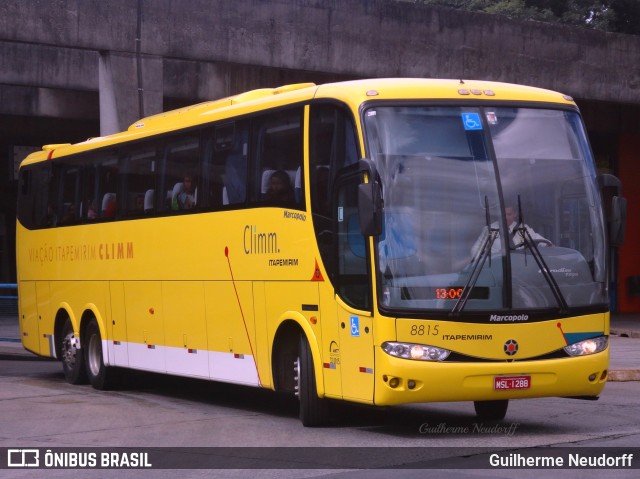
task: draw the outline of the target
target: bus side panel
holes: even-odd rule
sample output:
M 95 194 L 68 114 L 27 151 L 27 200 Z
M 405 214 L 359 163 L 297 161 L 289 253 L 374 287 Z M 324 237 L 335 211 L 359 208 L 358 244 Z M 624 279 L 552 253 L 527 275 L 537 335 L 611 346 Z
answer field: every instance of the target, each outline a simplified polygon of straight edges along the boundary
M 36 283 L 32 281 L 21 281 L 19 287 L 20 320 L 19 322 L 21 339 L 24 348 L 35 353 L 39 353 L 39 339 L 38 316 L 36 294 Z
M 266 299 L 265 282 L 261 281 L 253 282 L 254 306 L 254 312 L 256 328 L 255 334 L 256 342 L 255 352 L 259 376 L 263 387 L 272 388 L 273 386 L 272 382 L 271 365 L 269 361 L 270 353 L 270 345 L 267 330 Z
M 124 287 L 126 312 L 126 324 L 127 330 L 129 363 L 130 367 L 143 370 L 159 372 L 166 372 L 165 355 L 166 351 L 163 319 L 162 296 L 162 287 L 159 281 L 133 281 L 125 283 Z
M 207 334 L 203 283 L 199 281 L 164 281 L 162 287 L 163 305 L 167 372 L 184 376 L 210 378 L 207 349 Z
M 38 281 L 36 284 L 37 308 L 38 312 L 38 326 L 39 354 L 46 356 L 52 356 L 52 343 L 54 323 L 54 317 L 51 313 L 50 283 L 47 281 Z
M 340 343 L 340 329 L 337 317 L 337 313 L 338 307 L 335 300 L 335 293 L 333 287 L 328 281 L 319 286 L 319 291 L 321 300 L 320 313 L 320 323 L 322 330 L 322 345 L 321 350 L 323 354 L 323 371 L 325 390 L 325 395 L 332 398 L 342 399 L 342 382 L 341 373 L 342 369 Z
M 206 327 L 208 332 L 209 366 L 211 379 L 240 384 L 258 386 L 260 382 L 254 356 L 255 350 L 255 328 L 253 300 L 253 288 L 251 282 L 229 281 L 205 282 L 205 298 L 207 322 Z
M 111 319 L 107 326 L 110 336 L 108 343 L 109 362 L 113 365 L 123 367 L 129 367 L 128 343 L 125 301 L 124 283 L 113 281 L 109 284 Z

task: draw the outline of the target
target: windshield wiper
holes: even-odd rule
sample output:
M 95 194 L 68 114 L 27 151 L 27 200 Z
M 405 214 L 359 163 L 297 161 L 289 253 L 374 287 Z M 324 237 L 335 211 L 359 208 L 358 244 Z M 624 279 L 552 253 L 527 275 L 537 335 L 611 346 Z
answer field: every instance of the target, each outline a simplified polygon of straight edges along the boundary
M 458 316 L 464 308 L 478 279 L 488 256 L 491 265 L 491 252 L 493 244 L 498 236 L 499 232 L 499 228 L 491 228 L 488 199 L 485 194 L 485 218 L 487 235 L 478 252 L 471 262 L 472 269 L 469 277 L 458 300 L 450 312 L 449 316 Z
M 560 288 L 552 274 L 547 264 L 530 234 L 523 219 L 520 197 L 518 194 L 518 212 L 519 218 L 517 223 L 513 230 L 513 237 L 515 237 L 516 233 L 520 233 L 524 246 L 529 249 L 540 270 L 548 284 L 560 308 L 561 313 L 568 311 L 568 305 Z

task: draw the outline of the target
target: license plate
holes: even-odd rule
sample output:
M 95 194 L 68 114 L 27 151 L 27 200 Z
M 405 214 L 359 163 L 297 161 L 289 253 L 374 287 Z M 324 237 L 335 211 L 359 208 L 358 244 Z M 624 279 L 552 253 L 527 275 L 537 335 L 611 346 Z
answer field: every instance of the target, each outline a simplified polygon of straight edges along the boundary
M 500 376 L 494 377 L 494 390 L 516 390 L 529 389 L 531 385 L 531 376 L 527 375 L 521 376 Z

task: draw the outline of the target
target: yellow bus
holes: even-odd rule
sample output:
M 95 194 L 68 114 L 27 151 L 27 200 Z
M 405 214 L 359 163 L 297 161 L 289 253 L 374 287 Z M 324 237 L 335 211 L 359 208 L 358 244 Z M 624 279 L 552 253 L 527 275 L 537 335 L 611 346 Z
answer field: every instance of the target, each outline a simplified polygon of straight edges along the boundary
M 46 145 L 20 164 L 17 245 L 20 330 L 24 347 L 35 354 L 60 359 L 68 383 L 90 382 L 97 390 L 115 387 L 127 368 L 292 392 L 299 397 L 301 421 L 309 427 L 330 421 L 329 403 L 336 399 L 378 406 L 439 401 L 472 401 L 480 418 L 503 419 L 510 399 L 556 396 L 596 398 L 606 383 L 609 351 L 608 249 L 621 239 L 625 203 L 617 194 L 612 201 L 609 225 L 603 218 L 602 187 L 619 185 L 614 176 L 598 176 L 578 109 L 570 97 L 551 91 L 509 84 L 464 80 L 376 79 L 322 85 L 302 84 L 262 89 L 141 119 L 124 132 L 75 144 Z

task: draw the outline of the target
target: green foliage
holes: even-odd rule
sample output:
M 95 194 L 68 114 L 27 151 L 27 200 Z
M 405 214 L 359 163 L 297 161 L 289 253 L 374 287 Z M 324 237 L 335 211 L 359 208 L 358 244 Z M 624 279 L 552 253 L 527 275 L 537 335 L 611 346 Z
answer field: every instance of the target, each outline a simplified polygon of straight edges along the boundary
M 515 19 L 552 22 L 598 29 L 614 32 L 633 34 L 640 34 L 640 0 L 413 0 L 418 3 L 450 8 L 504 15 Z

